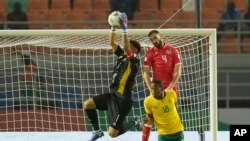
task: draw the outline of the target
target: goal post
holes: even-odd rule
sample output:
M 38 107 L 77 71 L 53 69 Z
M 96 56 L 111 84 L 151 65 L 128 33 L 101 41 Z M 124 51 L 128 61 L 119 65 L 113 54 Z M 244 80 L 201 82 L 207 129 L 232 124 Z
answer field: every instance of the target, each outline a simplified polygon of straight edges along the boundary
M 110 91 L 109 86 L 112 76 L 113 64 L 116 58 L 113 53 L 108 42 L 110 29 L 92 29 L 90 30 L 2 30 L 0 33 L 0 99 L 0 121 L 1 131 L 11 132 L 44 131 L 91 131 L 91 126 L 86 117 L 82 108 L 83 101 L 95 95 Z M 173 45 L 179 50 L 182 61 L 182 76 L 178 83 L 179 87 L 178 106 L 181 117 L 186 131 L 196 131 L 200 128 L 205 131 L 209 132 L 211 141 L 217 141 L 218 120 L 217 111 L 217 54 L 216 33 L 216 29 L 158 29 L 166 43 Z M 133 92 L 134 106 L 127 119 L 129 120 L 135 116 L 141 116 L 145 115 L 143 103 L 144 98 L 149 95 L 145 84 L 142 77 L 142 66 L 146 51 L 151 45 L 147 35 L 150 29 L 128 29 L 129 38 L 137 40 L 142 44 L 143 49 L 140 55 L 141 61 L 141 68 L 136 77 L 136 81 Z M 107 130 L 108 123 L 105 112 L 98 112 L 100 125 L 102 129 Z M 31 66 L 26 66 L 24 62 L 24 55 L 33 61 L 35 70 L 31 69 Z M 122 32 L 117 30 L 118 43 L 121 43 L 121 39 Z M 33 79 L 28 82 L 24 78 L 27 74 L 31 74 Z

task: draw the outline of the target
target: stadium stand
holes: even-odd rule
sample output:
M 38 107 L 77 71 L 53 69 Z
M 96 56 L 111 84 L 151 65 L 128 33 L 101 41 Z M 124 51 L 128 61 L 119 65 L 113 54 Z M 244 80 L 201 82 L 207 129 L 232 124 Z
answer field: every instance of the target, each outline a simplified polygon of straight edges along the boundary
M 180 9 L 181 5 L 181 0 L 161 0 L 161 11 L 167 11 L 172 10 L 176 11 L 176 10 Z
M 202 26 L 204 28 L 217 28 L 219 23 L 218 24 L 220 17 L 220 13 L 216 11 L 215 11 L 212 9 L 206 9 L 202 11 L 201 15 L 202 21 L 203 19 Z
M 66 21 L 69 22 L 73 22 L 67 25 L 69 25 L 69 28 L 74 29 L 84 29 L 89 27 L 87 25 L 82 23 L 83 21 L 87 21 L 86 20 L 87 15 L 83 12 L 81 10 L 81 12 L 77 10 L 73 10 L 69 12 L 68 12 L 66 17 Z
M 204 1 L 203 5 L 203 9 L 212 9 L 219 12 L 223 11 L 224 7 L 224 1 L 220 0 L 204 0 L 203 3 Z
M 158 11 L 157 2 L 156 0 L 140 0 L 139 3 L 140 11 L 144 12 L 145 11 L 150 11 L 155 12 L 153 11 Z
M 169 10 L 160 11 L 153 13 L 154 17 L 153 15 L 154 18 L 152 19 L 157 20 L 164 20 L 168 19 L 173 16 L 173 18 L 172 20 L 176 19 L 174 18 L 177 18 L 172 15 L 174 14 L 174 11 L 171 9 Z
M 43 20 L 48 23 L 45 24 L 45 28 L 61 29 L 63 29 L 67 28 L 63 22 L 62 22 L 65 18 L 65 14 L 60 10 L 50 10 L 44 13 L 44 18 Z
M 70 10 L 70 1 L 68 0 L 52 0 L 51 7 L 51 9 L 56 10 L 60 10 L 66 12 Z
M 246 5 L 244 0 L 234 0 L 236 6 L 239 11 L 243 13 L 246 12 Z
M 181 10 L 179 14 L 178 13 L 177 17 L 179 21 L 178 25 L 183 28 L 194 28 L 195 26 L 195 20 L 194 20 L 196 17 L 195 11 L 183 11 Z
M 243 46 L 242 51 L 245 53 L 250 53 L 250 37 L 247 37 L 243 39 Z
M 238 48 L 237 46 L 239 41 L 237 37 L 238 36 L 226 36 L 222 37 L 222 38 L 219 43 L 219 46 L 218 51 L 222 53 L 236 53 L 238 52 Z
M 27 14 L 29 21 L 29 25 L 31 29 L 42 29 L 47 28 L 52 29 L 54 28 L 59 29 L 66 28 L 77 29 L 100 28 L 108 28 L 109 26 L 106 22 L 110 9 L 110 4 L 108 0 L 100 0 L 96 1 L 90 0 L 73 0 L 73 9 L 71 9 L 70 0 L 51 0 L 51 9 L 49 9 L 47 0 L 29 0 L 29 10 Z M 129 24 L 131 28 L 154 28 L 158 27 L 165 21 L 171 17 L 174 13 L 177 14 L 171 18 L 162 28 L 191 28 L 195 27 L 195 20 L 196 16 L 195 11 L 185 11 L 181 10 L 179 13 L 175 13 L 178 9 L 180 9 L 182 5 L 182 0 L 161 0 L 161 6 L 158 10 L 158 0 L 139 0 L 139 7 L 140 11 L 135 11 L 133 20 Z M 202 27 L 207 28 L 217 28 L 220 21 L 221 12 L 225 9 L 226 1 L 219 0 L 203 0 L 202 11 L 201 15 L 202 19 Z M 6 4 L 5 0 L 0 0 L 0 21 L 5 21 L 6 19 Z M 248 0 L 234 0 L 236 6 L 242 13 L 246 12 L 247 3 L 245 2 Z M 233 49 L 223 49 L 226 47 L 222 47 L 219 51 L 232 52 Z M 240 30 L 233 33 L 238 35 L 242 34 Z M 1 28 L 5 27 L 2 25 L 8 25 L 4 22 L 2 22 Z M 242 43 L 249 42 L 246 38 Z M 243 52 L 247 49 L 243 48 Z M 241 45 L 237 44 L 238 48 Z M 241 36 L 236 36 L 239 38 Z M 240 38 L 239 42 L 236 43 L 240 43 Z
M 42 26 L 40 22 L 41 20 L 41 14 L 39 12 L 33 11 L 34 12 L 29 12 L 27 13 L 28 19 L 28 20 L 30 23 L 29 24 L 29 28 L 32 29 L 42 29 L 43 28 L 43 24 Z
M 154 20 L 158 20 L 162 22 L 159 22 L 162 24 L 165 20 L 169 20 L 170 21 L 166 23 L 162 28 L 176 28 L 178 27 L 176 23 L 176 18 L 177 17 L 173 16 L 174 12 L 172 9 L 170 10 L 161 11 L 153 13 Z
M 92 0 L 74 0 L 73 7 L 74 10 L 79 10 L 87 12 L 91 11 L 93 9 L 92 4 Z
M 93 2 L 93 6 L 95 7 L 93 7 L 95 11 L 96 10 L 106 12 L 110 12 L 110 6 L 109 1 L 105 0 L 97 0 L 97 2 L 96 0 L 94 4 Z
M 0 22 L 1 22 L 5 21 L 6 20 L 6 16 L 7 14 L 5 4 L 5 0 L 0 0 Z M 4 25 L 1 23 L 0 24 L 0 29 L 4 29 Z
M 48 11 L 48 2 L 45 0 L 29 0 L 29 12 L 37 11 L 40 12 L 44 12 Z
M 148 11 L 143 11 L 145 12 L 139 11 L 138 11 L 134 13 L 134 19 L 139 20 L 148 20 L 153 18 L 152 12 Z
M 1 14 L 2 12 L 6 12 L 5 1 L 6 0 L 0 0 L 0 10 Z

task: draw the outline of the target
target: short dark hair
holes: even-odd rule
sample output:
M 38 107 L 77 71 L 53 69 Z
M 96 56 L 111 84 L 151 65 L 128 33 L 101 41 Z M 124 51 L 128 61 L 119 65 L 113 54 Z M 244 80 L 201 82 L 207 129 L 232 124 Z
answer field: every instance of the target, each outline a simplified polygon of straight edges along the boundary
M 152 83 L 153 83 L 157 85 L 162 89 L 163 88 L 163 84 L 161 80 L 157 79 L 153 79 Z
M 148 37 L 152 35 L 153 34 L 157 34 L 161 33 L 157 30 L 152 30 L 148 33 Z
M 140 53 L 141 49 L 141 46 L 139 42 L 135 40 L 129 40 L 130 44 L 134 44 L 133 45 L 137 50 L 136 54 L 137 52 L 137 54 Z

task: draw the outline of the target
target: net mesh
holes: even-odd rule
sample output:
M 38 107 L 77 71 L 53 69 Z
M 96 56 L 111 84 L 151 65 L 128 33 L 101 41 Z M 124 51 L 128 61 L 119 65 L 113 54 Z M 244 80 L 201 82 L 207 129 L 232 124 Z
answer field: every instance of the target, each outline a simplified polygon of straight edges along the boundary
M 91 131 L 92 129 L 86 117 L 82 108 L 83 101 L 95 95 L 101 94 L 109 91 L 112 75 L 113 64 L 116 58 L 113 54 L 108 42 L 108 35 L 99 36 L 79 36 L 75 35 L 67 36 L 26 36 L 4 36 L 0 37 L 0 120 L 0 131 Z M 186 130 L 191 131 L 196 131 L 200 129 L 209 130 L 209 109 L 210 105 L 209 98 L 209 54 L 208 50 L 209 46 L 209 36 L 186 36 L 188 35 L 168 36 L 162 36 L 166 42 L 174 46 L 179 50 L 183 65 L 181 78 L 179 82 L 179 89 L 178 106 L 180 114 Z M 144 116 L 143 99 L 149 95 L 145 84 L 142 77 L 142 66 L 137 75 L 133 93 L 134 102 L 134 106 L 127 119 L 129 120 L 136 116 Z M 146 51 L 151 44 L 146 35 L 138 36 L 129 35 L 129 38 L 137 40 L 145 47 L 140 55 L 142 64 Z M 103 130 L 107 129 L 108 125 L 106 112 L 98 112 L 100 125 Z M 30 57 L 32 61 L 27 65 L 24 60 L 25 55 Z M 118 42 L 121 42 L 121 37 L 118 35 Z M 31 76 L 31 79 L 27 79 L 26 76 Z

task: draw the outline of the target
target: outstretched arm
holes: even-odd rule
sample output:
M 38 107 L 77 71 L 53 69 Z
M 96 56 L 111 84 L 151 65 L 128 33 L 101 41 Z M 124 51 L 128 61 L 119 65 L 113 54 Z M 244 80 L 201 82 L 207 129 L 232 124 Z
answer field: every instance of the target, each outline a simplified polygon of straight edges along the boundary
M 123 33 L 122 38 L 123 42 L 124 52 L 125 55 L 129 53 L 127 52 L 131 52 L 129 51 L 131 50 L 129 41 L 127 33 Z
M 124 54 L 129 54 L 127 53 L 131 51 L 129 50 L 131 50 L 129 41 L 127 32 L 127 28 L 128 24 L 127 26 L 128 22 L 127 16 L 123 11 L 123 14 L 122 12 L 120 16 L 122 31 L 123 29 L 122 41 L 123 39 Z
M 122 39 L 124 50 L 124 54 L 126 54 L 131 50 L 129 41 L 127 33 L 127 22 L 128 24 L 127 15 L 125 13 L 121 13 L 120 18 L 120 20 L 123 32 Z M 109 35 L 109 43 L 113 50 L 113 52 L 115 52 L 118 46 L 116 34 L 116 27 L 111 27 L 111 31 Z
M 117 39 L 116 34 L 116 30 L 115 32 L 116 28 L 117 27 L 111 27 L 111 31 L 109 35 L 109 43 L 113 50 L 113 52 L 115 52 L 118 46 L 117 42 L 116 41 L 116 37 Z

